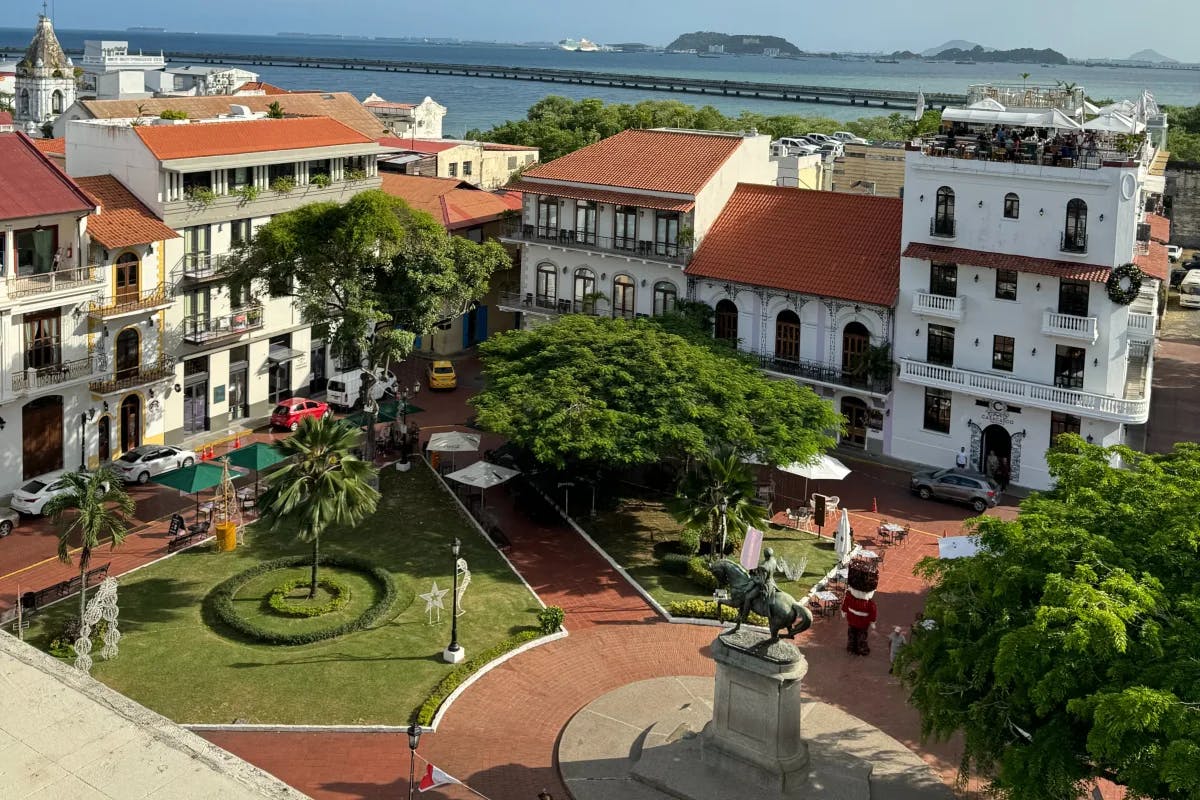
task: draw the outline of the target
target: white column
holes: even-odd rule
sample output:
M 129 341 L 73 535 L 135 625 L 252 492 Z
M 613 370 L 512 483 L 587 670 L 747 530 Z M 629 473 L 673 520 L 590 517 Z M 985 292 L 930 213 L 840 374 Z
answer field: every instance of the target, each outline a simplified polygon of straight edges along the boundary
M 82 251 L 85 240 L 85 235 L 87 216 L 82 216 L 76 220 L 76 227 L 74 245 L 76 257 L 76 266 L 81 267 L 86 265 L 85 255 Z
M 3 253 L 4 277 L 10 277 L 15 276 L 16 272 L 15 233 L 11 228 L 4 231 L 3 249 Z

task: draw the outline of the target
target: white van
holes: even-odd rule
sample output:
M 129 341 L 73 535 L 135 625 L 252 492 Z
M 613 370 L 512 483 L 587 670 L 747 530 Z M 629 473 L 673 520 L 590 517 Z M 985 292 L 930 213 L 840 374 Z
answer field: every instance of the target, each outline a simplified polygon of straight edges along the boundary
M 362 378 L 365 373 L 359 369 L 347 372 L 336 374 L 328 380 L 326 388 L 326 401 L 332 406 L 340 410 L 350 409 L 359 403 L 361 396 Z M 394 395 L 397 387 L 395 376 L 389 371 L 380 370 L 380 375 L 373 387 L 373 398 L 378 401 L 388 394 Z
M 1179 286 L 1179 303 L 1181 307 L 1190 308 L 1200 308 L 1200 269 L 1193 269 L 1188 271 Z

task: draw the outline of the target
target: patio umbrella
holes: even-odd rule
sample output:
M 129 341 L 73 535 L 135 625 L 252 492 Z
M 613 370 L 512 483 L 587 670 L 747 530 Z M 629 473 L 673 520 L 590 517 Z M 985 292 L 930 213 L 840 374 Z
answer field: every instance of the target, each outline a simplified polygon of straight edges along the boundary
M 216 487 L 221 483 L 224 472 L 222 467 L 212 463 L 203 462 L 158 475 L 152 479 L 154 483 L 174 488 L 182 492 L 194 494 L 196 503 L 196 514 L 199 510 L 199 492 Z
M 479 448 L 481 439 L 480 435 L 455 431 L 432 433 L 426 449 L 433 452 L 451 452 L 451 464 L 454 465 L 454 453 L 461 452 L 476 452 Z
M 977 536 L 954 536 L 940 538 L 938 543 L 939 559 L 952 559 L 972 556 L 980 552 L 981 546 Z
M 808 480 L 842 480 L 852 471 L 836 458 L 821 453 L 811 461 L 803 463 L 798 462 L 779 468 L 783 471 L 806 478 L 804 502 L 808 502 Z
M 407 404 L 406 411 L 402 412 L 398 401 L 380 404 L 376 417 L 376 423 L 388 423 L 400 418 L 405 413 L 411 414 L 421 412 L 422 408 Z M 345 417 L 343 421 L 358 427 L 368 425 L 368 417 L 365 411 L 359 411 Z
M 834 544 L 835 553 L 838 557 L 838 563 L 843 563 L 853 547 L 851 528 L 847 509 L 846 511 L 843 507 L 835 535 Z
M 259 489 L 259 471 L 270 467 L 286 459 L 286 458 L 275 446 L 260 442 L 256 442 L 228 453 L 224 458 L 231 464 L 240 468 L 253 470 L 255 474 L 255 493 L 257 496 Z
M 503 483 L 519 474 L 519 470 L 509 468 L 483 461 L 479 461 L 469 466 L 447 475 L 448 479 L 470 486 L 486 489 Z

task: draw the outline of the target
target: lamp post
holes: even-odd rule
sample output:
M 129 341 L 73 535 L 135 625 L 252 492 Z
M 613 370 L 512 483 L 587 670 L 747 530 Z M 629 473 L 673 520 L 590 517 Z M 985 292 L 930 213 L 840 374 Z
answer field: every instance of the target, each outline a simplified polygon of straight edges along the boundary
M 402 446 L 402 459 L 397 463 L 398 469 L 401 464 L 408 465 L 411 444 L 410 443 L 408 426 L 407 425 L 407 412 L 410 396 L 414 397 L 419 393 L 420 387 L 420 382 L 414 382 L 411 391 L 407 385 L 402 388 L 399 396 L 401 416 L 401 428 L 403 437 Z
M 461 547 L 461 541 L 456 537 L 451 546 L 453 557 L 452 619 L 452 633 L 450 645 L 443 653 L 444 661 L 451 663 L 460 663 L 465 657 L 465 650 L 458 644 L 457 635 L 458 571 L 458 564 Z
M 413 724 L 408 727 L 407 731 L 408 741 L 410 749 L 410 762 L 408 794 L 409 800 L 413 799 L 415 786 L 415 753 L 419 744 L 420 738 L 424 731 L 420 725 Z

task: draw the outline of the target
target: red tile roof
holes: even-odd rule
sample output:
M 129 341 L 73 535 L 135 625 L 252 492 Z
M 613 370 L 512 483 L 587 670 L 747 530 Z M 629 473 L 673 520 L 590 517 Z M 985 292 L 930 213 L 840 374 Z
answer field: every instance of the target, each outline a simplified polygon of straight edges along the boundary
M 369 143 L 373 140 L 337 121 L 326 117 L 303 117 L 227 122 L 193 123 L 178 125 L 145 125 L 132 128 L 149 150 L 160 160 L 184 159 L 201 157 Z
M 508 184 L 509 189 L 526 193 L 581 200 L 590 200 L 600 203 L 633 206 L 657 210 L 687 212 L 694 208 L 695 202 L 691 200 L 658 197 L 649 195 L 603 190 L 599 190 L 519 180 Z
M 75 182 L 92 197 L 101 208 L 100 214 L 88 218 L 87 231 L 91 238 L 106 248 L 113 249 L 139 244 L 144 244 L 178 238 L 179 234 L 164 224 L 123 185 L 111 174 L 77 178 Z
M 526 171 L 525 178 L 575 182 L 624 188 L 694 195 L 701 190 L 725 162 L 745 141 L 741 136 L 655 130 L 630 129 Z
M 0 125 L 9 125 L 13 124 L 13 118 L 11 112 L 5 111 L 0 110 Z
M 1155 241 L 1149 243 L 1148 253 L 1136 255 L 1133 262 L 1146 274 L 1161 281 L 1167 281 L 1169 274 L 1170 268 L 1166 245 Z
M 913 242 L 909 244 L 903 253 L 905 257 L 1015 271 L 1069 279 L 1105 282 L 1111 272 L 1111 267 L 1058 260 L 1022 256 Z
M 0 194 L 0 220 L 11 220 L 57 214 L 89 212 L 95 209 L 95 203 L 22 132 L 0 133 Z
M 241 92 L 261 92 L 266 95 L 280 95 L 291 93 L 287 90 L 272 84 L 260 81 L 251 81 L 243 84 L 233 91 L 235 95 Z
M 752 184 L 739 184 L 684 271 L 690 276 L 773 288 L 787 291 L 886 306 L 893 306 L 898 292 L 902 205 L 901 199 L 825 192 Z
M 43 153 L 49 155 L 58 155 L 65 156 L 65 137 L 45 139 L 36 139 L 32 140 L 37 149 Z
M 378 139 L 379 144 L 385 147 L 400 149 L 406 151 L 427 154 L 435 154 L 464 144 L 465 142 L 445 140 L 435 140 L 387 136 Z
M 429 213 L 449 230 L 471 227 L 497 220 L 506 212 L 521 210 L 521 194 L 514 192 L 487 192 L 455 179 L 413 176 L 381 171 L 382 189 L 390 195 L 403 199 L 412 207 Z
M 1146 221 L 1150 226 L 1151 238 L 1156 241 L 1164 243 L 1169 243 L 1170 237 L 1170 229 L 1171 225 L 1170 220 L 1163 216 L 1151 213 L 1145 215 Z

